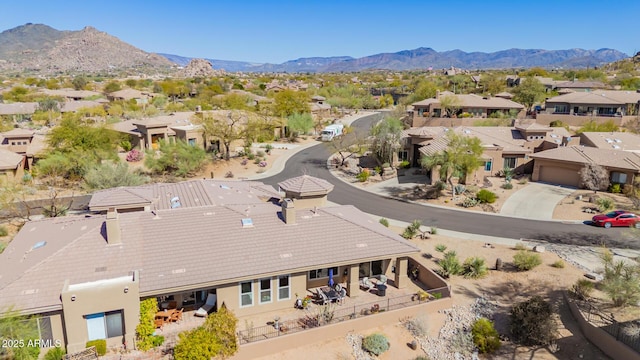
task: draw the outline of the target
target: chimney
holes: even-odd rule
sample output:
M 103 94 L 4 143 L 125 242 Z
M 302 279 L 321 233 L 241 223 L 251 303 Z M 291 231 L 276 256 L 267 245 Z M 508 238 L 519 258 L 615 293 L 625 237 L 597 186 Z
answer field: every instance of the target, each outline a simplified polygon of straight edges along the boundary
M 106 236 L 108 244 L 117 244 L 121 243 L 121 236 L 120 227 L 117 210 L 112 207 L 108 209 L 106 219 Z
M 438 90 L 436 90 L 436 94 L 435 99 L 438 100 L 439 100 L 440 96 L 440 91 Z
M 289 198 L 285 198 L 282 203 L 282 215 L 286 224 L 291 225 L 296 223 L 296 212 L 294 206 L 293 200 Z

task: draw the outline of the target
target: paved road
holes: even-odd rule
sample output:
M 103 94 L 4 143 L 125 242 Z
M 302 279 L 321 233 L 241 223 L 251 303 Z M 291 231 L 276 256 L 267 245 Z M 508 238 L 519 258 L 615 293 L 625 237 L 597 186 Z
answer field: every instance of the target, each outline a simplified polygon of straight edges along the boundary
M 329 195 L 329 201 L 341 204 L 351 204 L 363 211 L 383 217 L 409 222 L 417 218 L 428 226 L 468 233 L 516 239 L 522 238 L 577 245 L 594 245 L 605 244 L 610 247 L 619 247 L 640 248 L 639 242 L 623 234 L 623 229 L 605 229 L 579 224 L 567 224 L 558 222 L 522 219 L 478 213 L 463 212 L 447 209 L 431 207 L 389 199 L 353 187 L 333 177 L 326 167 L 326 161 L 332 151 L 324 144 L 320 144 L 304 150 L 291 157 L 286 163 L 284 171 L 274 176 L 262 179 L 264 183 L 277 187 L 277 183 L 289 178 L 305 174 L 325 179 L 334 185 L 334 189 Z M 353 124 L 360 129 L 368 129 L 374 121 L 379 120 L 380 114 L 358 120 Z

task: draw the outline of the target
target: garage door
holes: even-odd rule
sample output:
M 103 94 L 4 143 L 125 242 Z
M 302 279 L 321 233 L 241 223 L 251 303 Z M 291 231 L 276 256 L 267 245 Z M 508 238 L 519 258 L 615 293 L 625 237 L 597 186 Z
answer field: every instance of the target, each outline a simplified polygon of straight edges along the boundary
M 580 176 L 578 171 L 560 167 L 550 166 L 541 166 L 540 169 L 539 181 L 562 185 L 570 186 L 575 187 L 579 187 L 580 183 Z

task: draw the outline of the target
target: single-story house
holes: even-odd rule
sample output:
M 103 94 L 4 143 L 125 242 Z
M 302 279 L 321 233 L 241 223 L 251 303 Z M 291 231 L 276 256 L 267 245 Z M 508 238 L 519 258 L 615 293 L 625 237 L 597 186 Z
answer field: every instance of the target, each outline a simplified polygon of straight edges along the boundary
M 279 183 L 280 188 L 295 198 L 284 200 L 280 206 L 276 201 L 263 202 L 260 198 L 267 190 L 232 181 L 196 180 L 172 185 L 179 195 L 159 185 L 155 192 L 147 186 L 105 190 L 116 196 L 101 196 L 109 207 L 106 213 L 45 219 L 26 223 L 0 257 L 0 310 L 12 306 L 23 314 L 37 316 L 41 339 L 62 342 L 69 353 L 84 349 L 87 340 L 106 339 L 109 346 L 133 347 L 141 300 L 152 298 L 172 301 L 183 309 L 198 309 L 212 293 L 216 295 L 216 307 L 225 306 L 240 317 L 293 307 L 296 293 L 306 294 L 308 289 L 326 285 L 330 274 L 343 283 L 350 297 L 358 296 L 360 278 L 382 274 L 388 276 L 391 286 L 402 288 L 408 284 L 408 258 L 419 254 L 420 249 L 352 206 L 322 207 L 332 185 L 324 180 L 302 176 Z M 164 204 L 160 209 L 152 205 L 119 213 L 118 196 L 136 194 L 140 190 L 151 203 Z
M 413 110 L 413 127 L 423 126 L 429 117 L 441 118 L 447 115 L 441 104 L 441 100 L 446 97 L 453 97 L 457 99 L 457 110 L 454 116 L 459 117 L 488 118 L 495 113 L 507 114 L 511 111 L 516 111 L 518 119 L 524 116 L 524 107 L 523 105 L 504 98 L 487 96 L 482 96 L 474 94 L 456 94 L 447 91 L 441 92 L 438 91 L 435 97 L 423 100 L 412 104 Z
M 24 174 L 25 161 L 25 157 L 21 155 L 11 151 L 7 150 L 4 148 L 0 147 L 0 186 L 4 186 L 5 181 L 12 181 L 16 179 L 20 179 Z
M 620 150 L 581 146 L 569 146 L 548 150 L 531 155 L 534 161 L 532 180 L 576 187 L 582 186 L 579 172 L 586 164 L 597 164 L 609 171 L 611 183 L 630 184 L 635 176 L 640 175 L 640 153 Z
M 62 89 L 43 89 L 41 92 L 47 95 L 52 96 L 61 97 L 66 99 L 70 101 L 76 101 L 85 99 L 90 97 L 99 98 L 102 94 L 98 92 L 86 90 Z
M 570 81 L 555 81 L 555 87 L 558 92 L 562 92 L 564 90 L 570 90 L 574 92 L 588 92 L 599 89 L 605 89 L 609 87 L 607 85 L 599 81 L 587 81 L 574 80 Z
M 439 127 L 428 127 L 412 128 L 404 131 L 402 137 L 403 148 L 398 155 L 398 161 L 407 160 L 414 166 L 419 166 L 421 157 L 433 155 L 447 148 L 447 134 L 452 131 L 460 135 L 479 138 L 484 149 L 483 156 L 485 164 L 474 173 L 469 175 L 468 181 L 477 182 L 483 180 L 484 176 L 493 176 L 502 169 L 507 168 L 513 169 L 517 173 L 532 173 L 532 167 L 529 156 L 534 153 L 561 146 L 571 146 L 579 144 L 579 138 L 571 136 L 565 128 L 552 128 L 532 123 L 530 124 L 520 124 L 513 127 L 473 127 L 461 126 L 453 128 Z M 432 172 L 431 180 L 435 179 Z
M 637 115 L 639 110 L 640 98 L 640 92 L 632 91 L 597 90 L 589 92 L 572 92 L 550 98 L 545 101 L 545 113 L 549 114 L 560 115 L 595 116 L 618 116 Z
M 178 112 L 167 115 L 149 118 L 128 120 L 112 124 L 112 129 L 129 135 L 129 139 L 133 147 L 143 149 L 157 148 L 159 140 L 179 139 L 187 142 L 192 145 L 201 147 L 206 149 L 209 144 L 205 144 L 201 126 L 190 122 L 195 112 Z
M 45 139 L 43 135 L 37 134 L 33 131 L 19 128 L 15 128 L 6 132 L 0 133 L 0 149 L 5 150 L 0 157 L 4 158 L 6 167 L 9 164 L 14 164 L 16 158 L 14 155 L 19 156 L 24 160 L 20 162 L 20 168 L 16 174 L 20 178 L 25 170 L 31 169 L 34 159 L 38 154 L 44 150 L 45 146 Z M 8 152 L 15 154 L 10 156 Z
M 640 152 L 640 135 L 629 132 L 584 132 L 579 135 L 580 139 L 580 143 L 586 146 L 604 149 L 621 150 L 627 151 Z

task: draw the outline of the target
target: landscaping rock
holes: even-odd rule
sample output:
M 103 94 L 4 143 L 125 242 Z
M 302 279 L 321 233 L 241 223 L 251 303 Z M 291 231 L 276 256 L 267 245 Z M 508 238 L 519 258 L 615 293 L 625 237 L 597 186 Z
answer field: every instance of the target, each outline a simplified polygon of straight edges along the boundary
M 533 250 L 534 252 L 543 253 L 545 252 L 545 247 L 540 245 L 536 245 L 538 246 L 534 246 Z
M 603 280 L 603 276 L 601 274 L 593 273 L 586 273 L 585 276 L 586 277 L 589 279 L 597 281 L 599 281 Z

